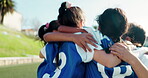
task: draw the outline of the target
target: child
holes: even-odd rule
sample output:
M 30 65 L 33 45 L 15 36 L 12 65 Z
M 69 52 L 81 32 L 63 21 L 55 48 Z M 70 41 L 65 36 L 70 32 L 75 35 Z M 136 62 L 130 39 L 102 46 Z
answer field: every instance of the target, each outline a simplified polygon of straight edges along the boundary
M 38 35 L 42 42 L 43 40 L 45 46 L 47 43 L 45 40 L 44 42 L 43 35 L 49 32 L 57 32 L 58 30 L 59 25 L 57 21 L 58 20 L 54 20 L 52 21 L 51 22 L 46 24 L 47 25 L 43 25 L 39 28 L 38 33 Z M 43 51 L 41 51 L 39 55 L 41 57 L 39 58 L 44 58 L 44 56 L 42 55 L 47 54 Z M 41 54 L 41 52 L 42 52 L 42 53 Z M 45 57 L 46 57 L 46 56 L 45 55 Z
M 148 53 L 148 48 L 147 47 L 143 47 L 143 45 L 145 41 L 146 35 L 144 29 L 139 25 L 133 24 L 135 23 L 131 23 L 129 24 L 130 26 L 127 33 L 122 36 L 124 37 L 122 37 L 131 49 L 133 51 L 134 55 L 138 57 L 147 68 L 148 66 L 148 60 L 147 62 L 148 58 L 148 55 L 144 53 Z
M 139 25 L 133 24 L 135 23 L 130 23 L 129 26 L 128 32 L 124 34 L 122 38 L 125 40 L 132 42 L 135 46 L 140 47 L 142 47 L 145 41 L 146 35 L 146 34 L 143 28 Z
M 81 57 L 85 55 L 84 54 L 79 52 L 80 53 L 76 52 L 76 48 L 74 43 L 70 42 L 66 42 L 60 44 L 60 46 L 58 42 L 49 42 L 41 51 L 41 52 L 45 59 L 43 63 L 38 67 L 38 78 L 46 78 L 50 77 L 57 78 L 57 77 L 61 78 L 80 78 L 84 77 L 85 67 L 84 63 L 81 61 L 87 61 L 87 57 Z M 62 10 L 62 13 L 65 13 L 60 15 L 62 16 L 59 16 L 58 21 L 61 25 L 61 23 L 65 25 L 69 25 L 73 27 L 80 26 L 80 21 L 82 21 L 83 14 L 82 13 L 81 15 L 82 11 L 79 7 L 69 7 L 71 8 L 66 8 Z M 42 38 L 44 33 L 39 36 Z M 70 43 L 71 45 L 72 46 L 68 46 L 68 45 L 66 45 Z M 62 5 L 67 3 L 63 2 Z M 70 14 L 68 18 L 67 15 L 67 14 Z M 69 20 L 65 20 L 60 20 L 63 19 L 67 19 Z M 72 50 L 67 48 L 73 48 Z M 76 71 L 80 71 L 81 72 L 76 72 Z M 69 19 L 70 18 L 74 18 L 73 19 Z M 47 27 L 45 26 L 44 26 L 45 28 Z M 66 22 L 68 21 L 68 23 Z M 50 25 L 49 26 L 50 28 Z M 64 49 L 65 48 L 67 49 Z

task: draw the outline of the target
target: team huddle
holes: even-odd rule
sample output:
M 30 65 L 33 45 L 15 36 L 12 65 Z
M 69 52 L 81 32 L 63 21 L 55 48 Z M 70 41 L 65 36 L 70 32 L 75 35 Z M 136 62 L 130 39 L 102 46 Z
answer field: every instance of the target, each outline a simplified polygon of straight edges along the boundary
M 60 7 L 59 10 L 59 14 L 56 20 L 51 21 L 51 22 L 41 26 L 38 32 L 40 39 L 44 42 L 45 46 L 41 49 L 40 53 L 40 57 L 45 59 L 44 60 L 40 65 L 38 68 L 37 75 L 38 78 L 144 78 L 148 77 L 148 68 L 147 70 L 148 65 L 148 56 L 146 53 L 148 52 L 148 48 L 143 47 L 143 46 L 145 39 L 145 32 L 141 27 L 131 23 L 128 23 L 128 21 L 123 10 L 119 8 L 109 8 L 104 11 L 101 15 L 98 15 L 96 20 L 98 24 L 98 29 L 94 30 L 94 29 L 90 27 L 84 26 L 85 18 L 83 12 L 80 7 L 76 6 L 71 6 L 71 4 L 67 2 L 63 2 Z M 141 33 L 140 37 L 135 33 Z M 147 58 L 147 59 L 143 60 L 143 58 Z

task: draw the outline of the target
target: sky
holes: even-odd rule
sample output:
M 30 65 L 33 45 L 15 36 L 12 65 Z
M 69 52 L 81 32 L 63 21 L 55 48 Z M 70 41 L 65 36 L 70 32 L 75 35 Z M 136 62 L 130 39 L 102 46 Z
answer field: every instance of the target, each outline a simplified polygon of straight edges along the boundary
M 97 25 L 95 21 L 96 16 L 102 14 L 105 9 L 110 8 L 118 8 L 116 7 L 123 9 L 125 12 L 129 22 L 135 23 L 142 26 L 145 30 L 147 33 L 147 37 L 148 35 L 148 8 L 147 10 L 148 4 L 148 0 L 13 0 L 15 3 L 15 7 L 16 11 L 23 15 L 22 16 L 24 21 L 23 26 L 30 26 L 32 25 L 31 22 L 33 20 L 39 21 L 41 25 L 42 24 L 47 24 L 45 23 L 49 22 L 53 20 L 56 20 L 58 15 L 58 10 L 62 2 L 67 1 L 71 3 L 73 7 L 74 6 L 78 6 L 84 11 L 86 19 L 86 24 L 84 25 L 88 26 Z

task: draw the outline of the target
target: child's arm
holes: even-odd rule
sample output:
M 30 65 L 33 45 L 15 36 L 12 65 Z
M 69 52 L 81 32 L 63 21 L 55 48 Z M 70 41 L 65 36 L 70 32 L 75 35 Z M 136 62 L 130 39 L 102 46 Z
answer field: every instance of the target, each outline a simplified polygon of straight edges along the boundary
M 63 33 L 48 33 L 44 35 L 44 39 L 46 42 L 55 41 L 71 41 L 75 43 L 81 47 L 86 51 L 88 50 L 91 51 L 91 50 L 86 43 L 92 44 L 91 45 L 96 47 L 95 43 L 97 43 L 94 39 L 92 35 L 88 33 L 77 34 Z
M 104 50 L 95 50 L 93 58 L 95 61 L 109 68 L 111 68 L 119 64 L 120 62 L 121 64 L 121 60 L 116 56 L 110 53 L 111 54 L 107 54 Z
M 135 59 L 132 59 L 131 63 L 130 63 L 135 72 L 138 77 L 139 78 L 147 78 L 148 76 L 148 68 L 141 62 L 139 58 L 135 57 Z
M 134 55 L 133 54 L 127 46 L 127 45 L 121 43 L 117 43 L 113 45 L 110 49 L 112 54 L 116 55 L 117 56 L 124 61 L 130 64 L 138 77 L 139 78 L 147 78 L 148 76 L 148 68 L 138 59 L 140 58 L 138 58 Z
M 70 33 L 82 32 L 86 33 L 88 32 L 83 29 L 77 27 L 73 27 L 63 26 L 59 26 L 58 30 L 59 32 Z
M 44 40 L 48 42 L 51 41 L 72 41 L 84 49 L 85 53 L 87 49 L 88 50 L 91 51 L 90 47 L 85 43 L 88 43 L 92 45 L 95 46 L 94 42 L 97 43 L 94 41 L 93 40 L 92 35 L 88 33 L 79 34 L 75 34 L 61 33 L 48 33 L 44 35 Z M 117 58 L 118 57 L 111 54 L 106 54 L 106 52 L 102 50 L 95 50 L 94 56 L 93 59 L 103 65 L 107 67 L 113 67 L 117 65 L 121 62 L 121 60 Z

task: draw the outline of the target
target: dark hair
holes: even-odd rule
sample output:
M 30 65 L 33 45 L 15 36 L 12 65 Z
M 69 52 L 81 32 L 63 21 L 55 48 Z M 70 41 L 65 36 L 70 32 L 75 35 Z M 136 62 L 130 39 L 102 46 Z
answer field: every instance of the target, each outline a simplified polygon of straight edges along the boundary
M 61 5 L 60 9 L 59 7 L 59 11 L 58 20 L 61 25 L 63 25 L 72 27 L 76 27 L 79 26 L 81 20 L 82 22 L 84 19 L 83 11 L 78 7 L 75 6 L 75 7 L 66 8 L 66 2 L 63 2 Z
M 39 29 L 38 31 L 38 35 L 43 42 L 44 40 L 44 44 L 46 44 L 46 43 L 43 38 L 44 34 L 48 33 L 49 32 L 53 32 L 53 30 L 58 30 L 59 25 L 57 21 L 58 20 L 54 20 L 50 22 L 48 26 L 48 28 L 46 25 L 42 25 Z
M 131 38 L 131 42 L 134 43 L 140 43 L 142 47 L 143 43 L 144 44 L 146 36 L 146 34 L 143 28 L 139 25 L 133 24 L 135 23 L 130 23 L 129 26 L 128 32 L 124 34 L 122 38 L 125 39 L 126 37 L 130 37 Z
M 59 9 L 58 21 L 60 25 L 63 25 L 71 27 L 78 27 L 81 21 L 84 21 L 84 17 L 83 12 L 80 8 L 75 6 L 76 7 L 71 7 L 67 8 L 66 6 L 66 2 L 63 2 L 61 5 L 61 7 Z M 59 64 L 59 58 L 57 53 L 56 58 L 56 65 L 58 68 Z M 59 47 L 63 44 L 61 43 L 59 43 L 58 47 L 61 48 Z
M 118 42 L 120 41 L 120 37 L 126 32 L 128 27 L 127 24 L 127 19 L 123 11 L 124 10 L 122 10 L 119 8 L 111 8 L 107 9 L 103 12 L 104 13 L 98 16 L 96 21 L 97 21 L 99 25 L 99 29 L 102 34 L 105 35 L 106 35 L 111 38 L 114 42 Z

